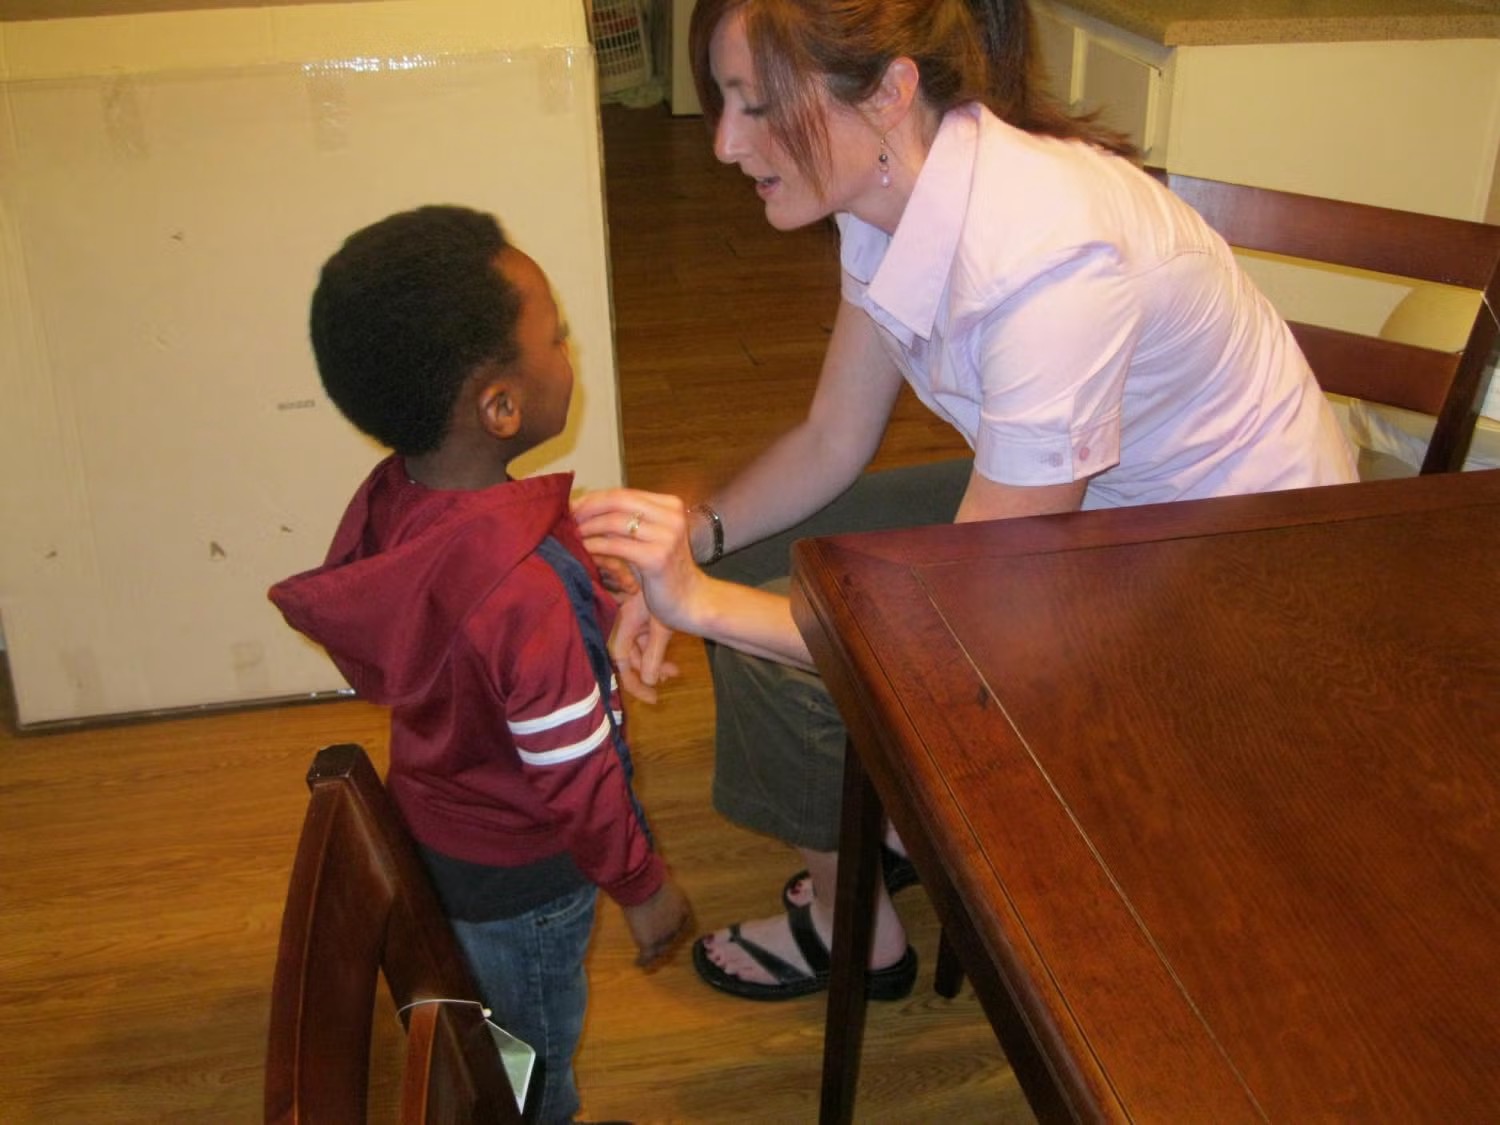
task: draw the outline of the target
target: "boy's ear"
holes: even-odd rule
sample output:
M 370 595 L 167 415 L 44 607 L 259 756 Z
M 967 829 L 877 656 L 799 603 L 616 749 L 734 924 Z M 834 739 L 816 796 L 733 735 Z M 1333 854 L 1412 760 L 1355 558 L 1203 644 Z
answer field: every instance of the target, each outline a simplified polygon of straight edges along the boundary
M 513 438 L 520 430 L 521 410 L 513 380 L 497 379 L 482 385 L 476 400 L 476 407 L 482 427 L 493 436 L 502 440 Z

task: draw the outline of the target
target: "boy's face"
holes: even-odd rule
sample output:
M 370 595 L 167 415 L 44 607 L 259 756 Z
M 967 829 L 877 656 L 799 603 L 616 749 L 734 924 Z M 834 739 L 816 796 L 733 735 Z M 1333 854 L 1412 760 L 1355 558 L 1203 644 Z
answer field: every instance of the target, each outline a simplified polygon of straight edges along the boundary
M 548 280 L 537 263 L 522 252 L 510 246 L 498 255 L 494 264 L 520 295 L 520 308 L 516 326 L 517 356 L 510 369 L 518 378 L 522 394 L 521 436 L 527 449 L 558 435 L 565 427 L 574 379 L 566 324 L 562 322 Z

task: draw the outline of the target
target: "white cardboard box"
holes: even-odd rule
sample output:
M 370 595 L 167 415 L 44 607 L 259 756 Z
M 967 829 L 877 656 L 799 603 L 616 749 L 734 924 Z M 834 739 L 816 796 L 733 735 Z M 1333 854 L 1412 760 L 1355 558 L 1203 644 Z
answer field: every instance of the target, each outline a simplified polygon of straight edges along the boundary
M 577 386 L 568 432 L 515 467 L 519 474 L 572 469 L 581 488 L 618 484 L 622 479 L 594 60 L 578 0 L 401 0 L 229 8 L 196 2 L 194 10 L 16 20 L 17 0 L 0 9 L 0 568 L 0 615 L 23 725 L 308 695 L 345 688 L 325 656 L 289 629 L 264 596 L 272 581 L 320 562 L 344 502 L 382 451 L 354 432 L 322 394 L 306 337 L 306 307 L 321 263 L 352 230 L 394 211 L 430 202 L 457 202 L 496 212 L 511 238 L 547 269 L 573 332 Z

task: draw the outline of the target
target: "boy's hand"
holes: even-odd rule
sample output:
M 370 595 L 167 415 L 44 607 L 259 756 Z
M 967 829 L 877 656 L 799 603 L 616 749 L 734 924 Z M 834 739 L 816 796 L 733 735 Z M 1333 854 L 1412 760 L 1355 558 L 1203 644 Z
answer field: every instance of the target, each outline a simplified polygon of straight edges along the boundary
M 627 924 L 638 949 L 635 965 L 649 969 L 666 957 L 691 930 L 692 914 L 689 902 L 669 876 L 656 893 L 643 903 L 623 909 Z
M 592 557 L 599 572 L 603 586 L 620 601 L 639 591 L 640 587 L 634 572 L 626 561 L 610 556 L 601 555 Z

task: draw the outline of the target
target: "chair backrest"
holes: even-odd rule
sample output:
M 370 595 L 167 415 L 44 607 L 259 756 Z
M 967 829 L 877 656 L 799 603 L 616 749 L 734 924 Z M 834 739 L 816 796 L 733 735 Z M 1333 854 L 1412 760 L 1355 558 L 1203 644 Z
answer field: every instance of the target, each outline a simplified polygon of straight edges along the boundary
M 265 1121 L 350 1123 L 365 1121 L 376 981 L 383 975 L 407 1026 L 401 1112 L 403 1122 L 502 1122 L 519 1120 L 514 1096 L 478 1004 L 478 992 L 426 874 L 390 798 L 361 747 L 345 743 L 320 750 L 306 779 L 311 793 L 287 894 L 273 988 L 265 1083 Z M 426 1000 L 452 1000 L 460 1003 L 415 1003 Z
M 1500 304 L 1500 227 L 1490 225 L 1156 171 L 1169 188 L 1201 214 L 1231 247 L 1479 291 L 1482 295 L 1464 348 L 1453 353 L 1292 320 L 1289 324 L 1324 391 L 1431 415 L 1436 419 L 1421 472 L 1457 471 L 1462 465 L 1489 385 L 1492 358 L 1500 332 L 1495 313 Z

